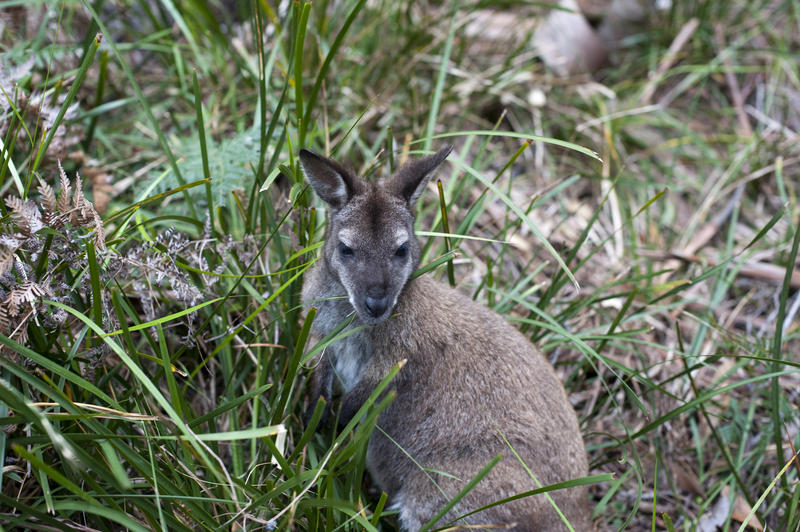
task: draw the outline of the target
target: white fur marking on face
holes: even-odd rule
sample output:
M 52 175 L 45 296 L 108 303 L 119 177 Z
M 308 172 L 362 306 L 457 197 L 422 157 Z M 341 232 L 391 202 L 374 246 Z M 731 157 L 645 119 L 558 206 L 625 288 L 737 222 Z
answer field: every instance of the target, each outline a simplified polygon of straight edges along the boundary
M 344 244 L 349 247 L 353 247 L 353 244 L 355 240 L 355 233 L 352 229 L 344 228 L 338 232 L 338 237 L 340 241 Z
M 395 230 L 394 237 L 396 246 L 400 246 L 408 240 L 409 236 L 407 230 L 403 228 Z

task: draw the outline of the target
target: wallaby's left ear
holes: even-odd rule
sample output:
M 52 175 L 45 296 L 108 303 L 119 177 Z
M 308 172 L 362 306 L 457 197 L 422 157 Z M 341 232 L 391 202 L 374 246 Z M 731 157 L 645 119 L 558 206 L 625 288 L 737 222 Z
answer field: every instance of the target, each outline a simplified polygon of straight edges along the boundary
M 299 154 L 300 162 L 307 179 L 320 198 L 336 210 L 341 209 L 361 188 L 361 183 L 351 172 L 332 159 L 327 158 L 306 149 L 302 149 Z
M 394 194 L 403 198 L 412 206 L 424 190 L 425 186 L 435 170 L 447 157 L 452 150 L 453 146 L 447 146 L 433 155 L 411 161 L 400 168 L 389 181 L 386 186 L 388 190 Z

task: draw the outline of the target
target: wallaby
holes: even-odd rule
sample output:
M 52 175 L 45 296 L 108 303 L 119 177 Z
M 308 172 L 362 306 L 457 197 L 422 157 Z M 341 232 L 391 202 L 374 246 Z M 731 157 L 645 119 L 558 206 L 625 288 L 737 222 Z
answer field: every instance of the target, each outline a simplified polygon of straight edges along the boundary
M 300 161 L 309 184 L 329 208 L 328 225 L 322 255 L 307 276 L 303 289 L 303 301 L 318 308 L 311 333 L 321 339 L 355 312 L 353 326 L 364 327 L 326 348 L 313 376 L 314 404 L 320 395 L 330 402 L 336 380 L 342 391 L 341 418 L 349 421 L 396 363 L 407 360 L 390 385 L 397 397 L 381 414 L 367 446 L 366 465 L 376 485 L 388 494 L 404 531 L 416 531 L 431 519 L 499 452 L 505 457 L 441 520 L 441 526 L 474 509 L 538 487 L 588 475 L 587 458 L 577 418 L 562 385 L 549 363 L 521 333 L 492 311 L 428 275 L 411 278 L 420 261 L 420 245 L 414 232 L 414 205 L 434 170 L 445 160 L 452 148 L 448 147 L 433 155 L 404 164 L 392 177 L 374 184 L 363 180 L 338 163 L 307 150 L 300 151 Z M 491 525 L 519 531 L 568 530 L 554 504 L 577 532 L 591 530 L 586 489 L 572 488 L 549 492 L 552 502 L 540 494 L 499 505 L 463 518 L 457 524 Z

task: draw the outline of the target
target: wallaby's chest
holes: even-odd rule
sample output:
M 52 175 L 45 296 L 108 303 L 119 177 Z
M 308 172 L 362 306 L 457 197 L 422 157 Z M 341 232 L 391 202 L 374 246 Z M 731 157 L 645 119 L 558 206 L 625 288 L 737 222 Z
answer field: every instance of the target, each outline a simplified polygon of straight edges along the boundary
M 333 280 L 332 275 L 321 263 L 310 272 L 303 289 L 303 298 L 306 303 L 314 302 L 318 311 L 312 326 L 313 333 L 319 339 L 326 337 L 354 313 L 353 308 L 346 299 L 342 298 L 343 288 Z M 370 356 L 371 350 L 368 341 L 361 332 L 356 332 L 331 344 L 325 349 L 320 363 L 329 365 L 344 391 L 349 391 L 357 384 L 361 377 L 363 368 Z
M 321 363 L 330 365 L 336 378 L 340 383 L 345 392 L 350 390 L 358 383 L 362 376 L 366 365 L 372 355 L 373 349 L 372 343 L 366 331 L 362 330 L 352 333 L 326 347 Z M 342 322 L 350 317 L 353 311 L 346 300 L 334 299 L 320 304 L 318 313 L 312 327 L 314 334 L 319 338 L 323 338 L 339 327 Z
M 333 369 L 345 392 L 351 390 L 359 381 L 363 374 L 363 369 L 371 355 L 371 347 L 364 334 L 357 332 L 333 344 L 326 349 L 326 355 L 330 358 L 322 363 L 331 363 Z

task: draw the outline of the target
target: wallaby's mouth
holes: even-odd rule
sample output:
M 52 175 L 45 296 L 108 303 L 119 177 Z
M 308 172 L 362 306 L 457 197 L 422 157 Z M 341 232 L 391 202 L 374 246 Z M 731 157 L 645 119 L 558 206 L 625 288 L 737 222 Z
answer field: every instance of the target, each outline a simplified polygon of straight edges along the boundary
M 371 318 L 367 317 L 367 318 L 363 317 L 361 318 L 365 325 L 374 326 L 379 324 L 383 322 L 389 315 L 389 313 L 385 314 L 387 315 L 377 318 Z

